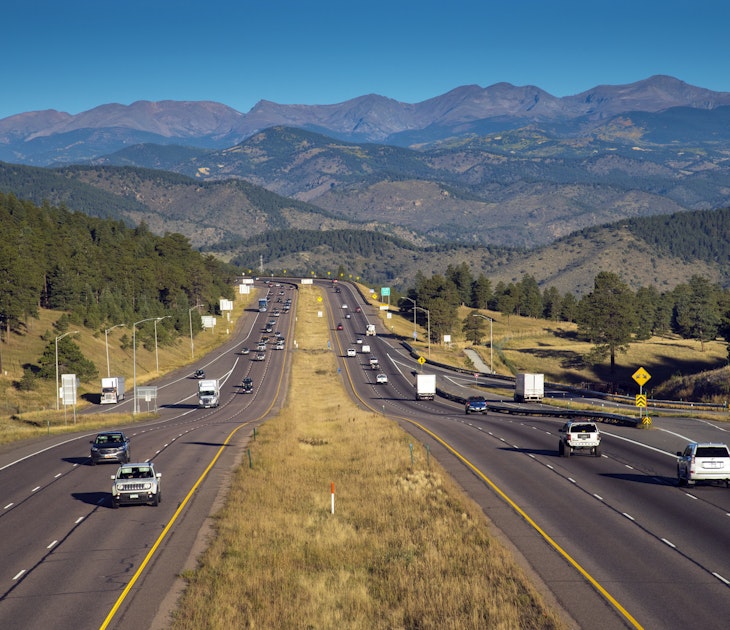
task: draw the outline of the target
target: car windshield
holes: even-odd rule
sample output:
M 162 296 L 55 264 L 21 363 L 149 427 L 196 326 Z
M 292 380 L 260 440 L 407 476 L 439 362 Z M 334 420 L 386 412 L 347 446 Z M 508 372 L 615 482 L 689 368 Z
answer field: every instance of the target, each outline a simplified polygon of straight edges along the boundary
M 148 466 L 144 467 L 124 467 L 120 469 L 118 474 L 118 478 L 123 479 L 130 479 L 149 478 L 153 477 L 152 469 Z
M 115 444 L 123 442 L 123 437 L 119 434 L 109 434 L 105 435 L 98 435 L 94 443 L 99 444 Z

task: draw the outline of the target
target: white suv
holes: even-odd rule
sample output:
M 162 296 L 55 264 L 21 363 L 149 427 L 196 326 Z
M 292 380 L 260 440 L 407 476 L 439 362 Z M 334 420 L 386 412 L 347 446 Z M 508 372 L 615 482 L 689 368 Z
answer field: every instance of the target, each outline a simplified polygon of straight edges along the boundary
M 601 435 L 595 422 L 587 421 L 571 421 L 566 423 L 560 430 L 559 455 L 562 457 L 568 457 L 576 450 L 588 450 L 593 455 L 597 457 L 601 457 L 600 445 Z
M 682 452 L 677 452 L 677 477 L 679 486 L 694 485 L 696 481 L 722 481 L 729 487 L 730 483 L 730 452 L 727 445 L 720 443 L 689 443 Z

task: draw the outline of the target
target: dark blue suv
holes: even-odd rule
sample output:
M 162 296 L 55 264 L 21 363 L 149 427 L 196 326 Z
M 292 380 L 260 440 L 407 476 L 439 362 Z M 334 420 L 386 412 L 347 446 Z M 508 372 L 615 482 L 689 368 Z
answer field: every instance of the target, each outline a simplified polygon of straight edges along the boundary
M 487 407 L 487 403 L 484 397 L 480 396 L 472 396 L 467 399 L 465 406 L 465 413 L 468 414 L 473 412 L 480 413 L 486 413 L 488 409 Z

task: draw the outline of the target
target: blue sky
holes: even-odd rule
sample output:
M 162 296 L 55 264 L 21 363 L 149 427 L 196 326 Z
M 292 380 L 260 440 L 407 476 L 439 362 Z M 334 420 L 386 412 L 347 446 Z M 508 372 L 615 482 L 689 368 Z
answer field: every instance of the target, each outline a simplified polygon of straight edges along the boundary
M 1 13 L 0 39 L 2 90 L 0 98 L 0 118 L 28 111 L 52 109 L 75 114 L 109 102 L 128 104 L 138 100 L 207 100 L 221 102 L 244 113 L 262 99 L 284 104 L 331 104 L 374 92 L 409 104 L 435 97 L 461 85 L 476 84 L 485 87 L 500 82 L 539 87 L 556 96 L 574 95 L 600 84 L 626 84 L 657 74 L 668 74 L 693 85 L 719 91 L 730 91 L 730 3 L 725 0 L 542 1 L 536 0 L 367 0 L 298 0 L 197 0 L 5 0 Z

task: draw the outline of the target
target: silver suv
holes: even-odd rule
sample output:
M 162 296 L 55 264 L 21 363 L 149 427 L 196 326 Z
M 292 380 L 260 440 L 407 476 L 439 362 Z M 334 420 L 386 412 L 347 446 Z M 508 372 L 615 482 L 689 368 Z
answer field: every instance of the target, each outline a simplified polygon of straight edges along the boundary
M 122 431 L 107 431 L 99 433 L 91 443 L 90 452 L 90 461 L 91 465 L 104 462 L 124 463 L 129 462 L 131 457 L 130 450 L 130 440 Z
M 161 473 L 156 472 L 153 462 L 144 462 L 140 463 L 130 463 L 120 466 L 115 475 L 111 476 L 112 482 L 112 507 L 117 508 L 123 504 L 148 504 L 156 506 L 162 501 L 161 482 Z
M 601 457 L 600 447 L 601 435 L 595 422 L 585 421 L 571 421 L 566 423 L 560 430 L 559 455 L 562 457 L 569 457 L 575 450 L 586 450 L 596 457 Z
M 730 486 L 730 452 L 727 445 L 720 443 L 689 443 L 682 452 L 677 452 L 677 477 L 679 486 L 694 485 L 696 481 L 723 481 L 726 486 Z

